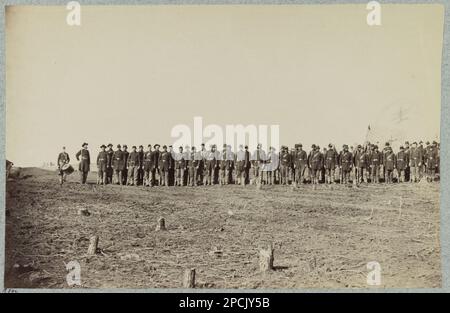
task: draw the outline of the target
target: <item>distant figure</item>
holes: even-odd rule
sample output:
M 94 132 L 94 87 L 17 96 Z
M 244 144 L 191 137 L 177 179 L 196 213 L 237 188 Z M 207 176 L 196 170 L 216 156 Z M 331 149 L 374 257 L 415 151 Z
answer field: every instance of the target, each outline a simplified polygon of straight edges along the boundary
M 81 184 L 85 184 L 87 179 L 88 173 L 90 170 L 90 155 L 88 150 L 88 146 L 87 142 L 82 144 L 82 148 L 81 150 L 77 152 L 76 157 L 78 161 L 80 161 L 79 165 L 80 179 Z
M 66 148 L 64 147 L 62 147 L 62 152 L 59 153 L 57 161 L 57 164 L 59 172 L 59 180 L 61 185 L 65 182 L 66 178 L 66 174 L 64 170 L 63 172 L 63 166 L 67 164 L 69 164 L 70 160 L 69 154 L 66 152 Z

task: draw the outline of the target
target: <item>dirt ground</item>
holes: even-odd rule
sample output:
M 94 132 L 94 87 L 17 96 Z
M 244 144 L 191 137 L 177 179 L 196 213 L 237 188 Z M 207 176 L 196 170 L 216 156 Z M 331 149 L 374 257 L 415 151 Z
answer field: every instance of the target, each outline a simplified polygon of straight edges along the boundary
M 77 172 L 71 175 L 67 184 L 60 186 L 55 172 L 34 168 L 22 169 L 20 178 L 8 180 L 6 196 L 6 242 L 5 287 L 64 288 L 181 288 L 184 270 L 196 268 L 196 288 L 340 288 L 441 287 L 439 228 L 439 183 L 363 185 L 359 187 L 336 185 L 329 187 L 321 184 L 315 191 L 310 184 L 296 189 L 284 186 L 265 186 L 259 191 L 255 186 L 159 187 L 147 187 L 95 186 L 95 173 L 90 173 L 88 185 L 79 185 Z M 274 245 L 274 270 L 266 273 L 259 272 L 259 251 L 270 243 Z M 66 263 L 77 260 L 81 266 L 81 286 L 70 287 L 66 281 Z M 367 264 L 371 261 L 378 261 L 381 267 L 381 286 L 367 286 Z M 91 235 L 99 235 L 99 249 L 97 254 L 91 257 L 86 256 Z M 167 231 L 156 231 L 155 227 L 160 216 L 166 219 Z M 89 217 L 78 213 L 81 208 L 90 211 Z

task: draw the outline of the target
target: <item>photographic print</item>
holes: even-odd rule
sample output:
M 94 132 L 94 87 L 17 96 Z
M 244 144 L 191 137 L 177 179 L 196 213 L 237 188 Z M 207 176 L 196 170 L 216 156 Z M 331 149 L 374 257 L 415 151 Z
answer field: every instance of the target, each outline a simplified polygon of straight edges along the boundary
M 119 289 L 260 290 L 441 288 L 440 185 L 441 74 L 444 27 L 444 6 L 440 4 L 382 4 L 378 3 L 279 5 L 126 5 L 85 5 L 73 0 L 64 5 L 8 5 L 5 9 L 5 118 L 6 129 L 5 254 L 4 288 L 49 289 Z

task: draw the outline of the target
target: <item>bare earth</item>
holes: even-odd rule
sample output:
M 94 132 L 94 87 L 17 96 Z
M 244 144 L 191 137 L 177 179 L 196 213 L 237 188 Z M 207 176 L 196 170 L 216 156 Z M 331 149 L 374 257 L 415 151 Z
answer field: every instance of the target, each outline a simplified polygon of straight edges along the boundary
M 71 261 L 80 262 L 82 288 L 181 288 L 185 269 L 196 268 L 197 288 L 340 288 L 441 287 L 439 228 L 439 183 L 427 184 L 364 185 L 359 188 L 335 185 L 331 188 L 322 184 L 314 191 L 309 184 L 295 190 L 285 186 L 265 186 L 259 191 L 255 186 L 161 187 L 146 188 L 142 187 L 95 186 L 95 173 L 90 173 L 88 185 L 79 185 L 77 172 L 71 175 L 67 184 L 59 186 L 56 172 L 33 168 L 22 169 L 21 177 L 7 181 L 6 254 L 5 287 L 68 288 L 66 264 Z M 270 243 L 274 243 L 274 271 L 262 274 L 259 270 L 259 251 Z M 367 264 L 372 260 L 381 264 L 381 287 L 367 286 Z M 99 253 L 91 258 L 86 256 L 91 235 L 99 235 Z M 167 231 L 154 231 L 158 217 L 166 218 Z M 90 216 L 79 215 L 78 210 L 84 208 L 91 212 Z

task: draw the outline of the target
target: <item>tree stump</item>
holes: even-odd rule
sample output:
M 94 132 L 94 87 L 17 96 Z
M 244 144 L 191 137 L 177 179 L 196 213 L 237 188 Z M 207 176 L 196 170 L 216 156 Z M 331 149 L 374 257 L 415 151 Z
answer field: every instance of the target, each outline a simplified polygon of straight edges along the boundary
M 183 286 L 185 288 L 195 288 L 195 269 L 188 269 L 184 271 Z
M 97 251 L 97 249 L 99 238 L 98 236 L 92 236 L 90 239 L 90 243 L 89 245 L 87 254 L 90 255 L 95 255 Z
M 269 244 L 268 249 L 266 250 L 264 249 L 260 250 L 260 257 L 259 262 L 260 270 L 261 272 L 265 272 L 273 270 L 273 263 L 274 259 L 273 252 L 274 250 L 272 244 Z
M 157 223 L 156 230 L 157 231 L 165 231 L 166 229 L 165 223 L 165 219 L 161 217 L 162 218 L 159 218 Z

